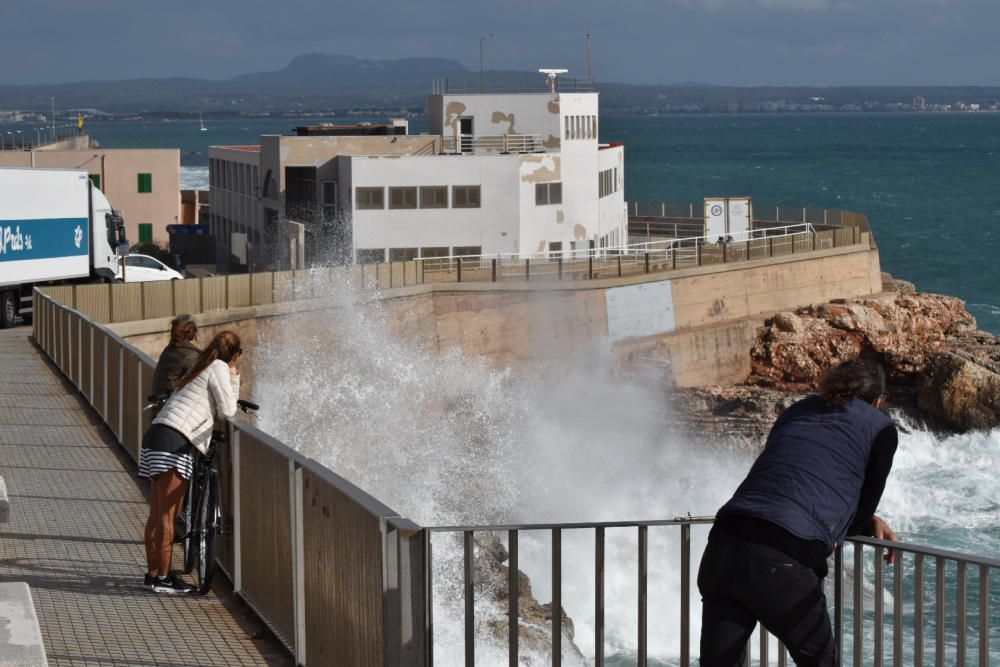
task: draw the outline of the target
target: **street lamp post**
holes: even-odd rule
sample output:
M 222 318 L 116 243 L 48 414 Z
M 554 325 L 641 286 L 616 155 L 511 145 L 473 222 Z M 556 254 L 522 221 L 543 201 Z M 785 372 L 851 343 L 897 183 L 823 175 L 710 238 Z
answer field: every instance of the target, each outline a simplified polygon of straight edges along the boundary
M 20 139 L 21 147 L 22 151 L 24 148 L 24 139 L 22 134 L 22 130 L 17 130 L 16 133 L 18 135 L 22 135 L 22 136 L 17 137 Z

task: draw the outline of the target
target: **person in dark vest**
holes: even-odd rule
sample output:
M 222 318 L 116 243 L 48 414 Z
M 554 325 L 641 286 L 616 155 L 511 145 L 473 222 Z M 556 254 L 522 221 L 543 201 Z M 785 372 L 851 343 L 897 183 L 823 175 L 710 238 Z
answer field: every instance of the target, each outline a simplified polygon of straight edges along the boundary
M 183 314 L 173 319 L 171 323 L 170 339 L 168 344 L 161 353 L 153 375 L 152 390 L 154 396 L 172 392 L 180 379 L 184 377 L 194 365 L 201 351 L 195 343 L 198 336 L 198 328 L 191 315 Z
M 758 621 L 783 642 L 798 667 L 835 665 L 837 655 L 823 588 L 828 558 L 846 536 L 860 534 L 897 542 L 898 537 L 876 513 L 897 445 L 898 433 L 891 419 L 880 410 L 887 394 L 885 372 L 879 364 L 859 358 L 831 368 L 820 377 L 818 394 L 795 403 L 778 418 L 759 457 L 731 499 L 718 511 L 700 567 L 698 581 L 703 603 L 701 667 L 739 667 L 743 662 L 746 644 Z M 893 563 L 893 551 L 886 558 Z

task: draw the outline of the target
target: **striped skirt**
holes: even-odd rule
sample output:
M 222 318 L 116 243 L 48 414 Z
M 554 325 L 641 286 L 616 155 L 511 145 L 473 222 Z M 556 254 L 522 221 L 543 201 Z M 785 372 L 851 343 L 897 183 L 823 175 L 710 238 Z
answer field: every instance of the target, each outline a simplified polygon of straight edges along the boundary
M 159 424 L 154 424 L 147 431 L 143 438 L 138 464 L 138 476 L 146 478 L 153 478 L 172 469 L 176 469 L 183 479 L 190 479 L 193 468 L 192 444 L 181 434 L 172 428 Z

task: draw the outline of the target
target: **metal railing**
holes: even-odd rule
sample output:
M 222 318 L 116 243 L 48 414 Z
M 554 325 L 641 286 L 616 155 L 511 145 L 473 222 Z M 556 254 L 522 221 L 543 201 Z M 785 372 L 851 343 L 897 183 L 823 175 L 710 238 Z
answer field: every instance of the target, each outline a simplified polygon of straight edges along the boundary
M 711 265 L 737 265 L 742 262 L 776 258 L 822 250 L 852 246 L 870 247 L 873 237 L 859 225 L 818 231 L 813 226 L 800 224 L 756 230 L 723 243 L 705 236 L 649 241 L 616 248 L 528 254 L 471 255 L 421 259 L 365 265 L 315 267 L 307 270 L 251 273 L 155 282 L 50 286 L 42 288 L 45 294 L 101 323 L 117 323 L 174 316 L 183 313 L 193 314 L 324 297 L 323 285 L 335 280 L 367 290 L 383 290 L 427 284 L 482 282 L 525 282 L 603 279 L 672 271 Z
M 923 546 L 858 537 L 849 539 L 853 557 L 852 584 L 845 595 L 844 547 L 836 549 L 831 576 L 834 591 L 831 618 L 841 666 L 923 665 L 931 655 L 927 645 L 930 641 L 935 667 L 966 665 L 973 654 L 979 667 L 988 667 L 1000 654 L 991 652 L 990 598 L 999 595 L 991 585 L 991 571 L 1000 569 L 1000 560 L 974 556 Z M 428 527 L 431 536 L 445 534 L 462 541 L 462 613 L 465 665 L 474 666 L 476 659 L 476 534 L 506 534 L 508 554 L 507 607 L 507 651 L 511 667 L 519 665 L 520 633 L 512 631 L 520 622 L 518 585 L 519 539 L 522 532 L 551 534 L 551 664 L 556 667 L 563 663 L 562 606 L 562 539 L 565 532 L 593 532 L 594 566 L 592 581 L 594 592 L 594 666 L 600 667 L 605 663 L 606 597 L 606 530 L 631 529 L 636 531 L 635 607 L 637 612 L 636 662 L 641 667 L 648 663 L 650 558 L 649 553 L 649 529 L 657 527 L 676 527 L 680 530 L 679 551 L 673 557 L 657 559 L 661 564 L 680 561 L 678 644 L 678 665 L 691 666 L 692 526 L 713 523 L 713 517 L 690 517 L 656 521 Z M 772 660 L 782 667 L 789 664 L 787 649 L 764 629 L 756 642 L 747 642 L 744 664 L 772 665 L 770 647 L 778 645 Z M 977 569 L 977 632 L 968 631 L 968 569 Z M 935 563 L 934 588 L 930 596 L 934 609 L 933 635 L 927 631 L 924 604 L 929 596 L 925 589 L 925 561 Z M 892 612 L 887 622 L 885 607 L 887 588 L 883 558 L 891 550 L 898 552 L 891 587 Z M 432 561 L 433 539 L 426 540 L 427 607 L 430 611 L 434 587 Z M 946 614 L 949 595 L 945 569 L 953 563 L 956 574 L 951 615 Z M 433 663 L 433 616 L 427 611 L 429 665 Z M 866 569 L 865 548 L 874 550 L 874 566 Z M 866 611 L 865 597 L 870 589 L 874 598 L 870 614 Z M 912 568 L 904 569 L 903 553 L 912 555 Z M 886 626 L 892 627 L 892 643 L 885 642 Z M 852 650 L 845 654 L 844 645 L 849 638 Z M 903 584 L 907 577 L 913 582 L 909 590 Z M 657 632 L 666 630 L 658 623 Z
M 221 446 L 216 460 L 221 479 L 221 497 L 225 534 L 217 539 L 218 561 L 240 595 L 294 655 L 298 665 L 424 665 L 422 534 L 419 528 L 321 464 L 297 452 L 244 421 L 229 421 L 229 441 Z M 151 392 L 154 360 L 97 321 L 36 289 L 34 295 L 33 339 L 90 404 L 133 460 L 137 460 L 143 432 L 149 427 L 150 413 L 141 410 Z
M 440 78 L 432 79 L 432 94 L 497 94 L 506 93 L 553 94 L 549 83 L 542 75 L 527 77 L 516 82 L 508 75 L 502 75 L 500 85 L 490 84 L 490 80 L 496 80 L 493 74 L 486 72 L 486 85 L 482 86 L 482 80 L 478 75 L 460 79 Z M 596 79 L 563 76 L 558 78 L 556 92 L 594 92 L 596 88 Z
M 504 134 L 500 135 L 463 135 L 442 137 L 442 152 L 450 154 L 481 154 L 486 153 L 515 154 L 543 152 L 545 148 L 542 144 L 543 139 L 541 135 L 525 134 Z
M 754 226 L 762 226 L 765 222 L 779 225 L 798 224 L 806 224 L 830 226 L 842 226 L 859 225 L 869 232 L 866 215 L 844 210 L 770 205 L 753 202 L 752 209 Z M 681 221 L 704 221 L 704 202 L 667 202 L 627 202 L 627 208 L 630 221 L 637 223 L 646 222 L 654 225 L 658 222 L 674 220 Z

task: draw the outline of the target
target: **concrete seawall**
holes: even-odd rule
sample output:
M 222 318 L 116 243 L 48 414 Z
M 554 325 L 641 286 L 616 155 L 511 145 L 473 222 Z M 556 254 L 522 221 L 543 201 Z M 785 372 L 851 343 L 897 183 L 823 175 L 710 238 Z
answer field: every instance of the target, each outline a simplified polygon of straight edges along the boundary
M 747 378 L 750 368 L 749 348 L 758 327 L 775 312 L 835 299 L 865 296 L 881 291 L 881 271 L 877 250 L 857 245 L 730 265 L 703 266 L 664 274 L 567 283 L 476 283 L 423 285 L 382 291 L 381 295 L 358 293 L 357 302 L 383 308 L 395 332 L 431 349 L 442 350 L 458 345 L 467 355 L 487 357 L 494 365 L 515 367 L 524 362 L 580 352 L 601 340 L 610 340 L 622 355 L 640 355 L 670 364 L 675 382 L 682 386 L 735 383 Z M 197 316 L 204 341 L 222 329 L 234 329 L 243 337 L 245 349 L 253 350 L 261 334 L 282 326 L 326 336 L 336 344 L 338 305 L 322 298 L 208 313 Z M 155 358 L 164 344 L 169 318 L 110 325 L 112 329 Z

